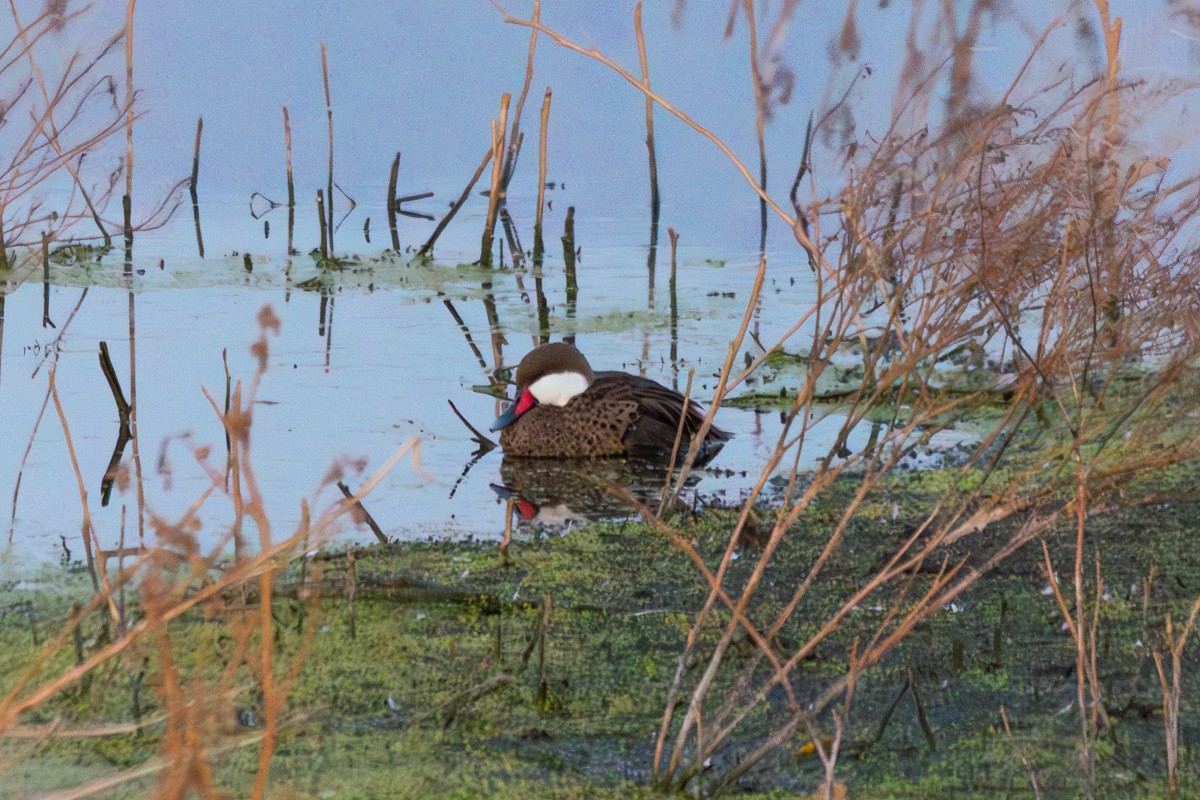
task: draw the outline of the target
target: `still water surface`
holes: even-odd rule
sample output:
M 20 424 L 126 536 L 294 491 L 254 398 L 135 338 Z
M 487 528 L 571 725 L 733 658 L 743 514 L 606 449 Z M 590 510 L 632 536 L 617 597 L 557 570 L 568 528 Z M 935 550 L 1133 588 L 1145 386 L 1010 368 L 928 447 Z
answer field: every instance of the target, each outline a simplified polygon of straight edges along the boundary
M 299 518 L 299 500 L 316 492 L 331 463 L 343 458 L 378 465 L 411 436 L 420 439 L 424 476 L 402 462 L 375 491 L 366 506 L 389 537 L 501 535 L 505 505 L 493 487 L 513 480 L 497 450 L 472 463 L 475 445 L 446 400 L 483 430 L 499 409 L 494 398 L 477 392 L 494 366 L 486 298 L 493 297 L 508 366 L 538 341 L 532 273 L 456 266 L 476 259 L 486 200 L 474 196 L 440 241 L 435 266 L 379 257 L 389 240 L 384 213 L 387 172 L 395 152 L 403 151 L 399 194 L 435 193 L 405 208 L 440 218 L 484 154 L 501 92 L 519 92 L 528 40 L 526 30 L 504 25 L 489 3 L 424 4 L 398 12 L 390 4 L 356 3 L 340 14 L 282 21 L 258 3 L 234 2 L 215 10 L 184 4 L 139 5 L 135 61 L 144 113 L 136 128 L 135 219 L 190 172 L 196 119 L 204 116 L 198 206 L 204 258 L 187 201 L 164 228 L 137 234 L 128 279 L 119 252 L 90 267 L 55 265 L 47 292 L 30 267 L 6 280 L 0 347 L 0 490 L 5 497 L 0 529 L 19 561 L 51 560 L 77 547 L 81 508 L 63 431 L 47 393 L 53 366 L 97 532 L 106 547 L 137 541 L 136 494 L 127 489 L 102 508 L 99 487 L 118 435 L 117 412 L 97 360 L 100 342 L 106 342 L 127 396 L 135 364 L 139 441 L 147 509 L 170 519 L 180 515 L 209 482 L 192 460 L 187 442 L 223 448 L 223 431 L 201 388 L 220 398 L 224 390 L 223 351 L 235 378 L 251 377 L 255 313 L 270 304 L 283 322 L 253 416 L 253 462 L 277 533 L 288 533 Z M 657 129 L 663 211 L 657 252 L 651 253 L 642 99 L 604 68 L 542 40 L 525 120 L 527 143 L 507 202 L 528 249 L 536 200 L 536 114 L 545 86 L 552 85 L 545 281 L 553 339 L 572 334 L 597 369 L 626 369 L 681 388 L 695 368 L 693 396 L 705 400 L 741 317 L 760 257 L 758 203 L 735 172 L 703 138 L 660 111 Z M 753 103 L 743 45 L 722 41 L 726 3 L 689 3 L 681 25 L 672 27 L 668 3 L 646 8 L 647 36 L 655 85 L 754 162 Z M 901 59 L 898 40 L 908 12 L 894 7 L 862 15 L 862 63 L 833 70 L 829 84 L 799 82 L 790 105 L 778 109 L 768 128 L 768 155 L 780 185 L 794 169 L 808 112 L 869 63 L 874 78 L 859 83 L 865 127 L 882 108 Z M 703 502 L 733 502 L 751 484 L 779 435 L 779 412 L 723 409 L 716 420 L 735 437 L 691 488 Z M 808 309 L 814 295 L 809 272 L 788 231 L 775 221 L 766 236 L 767 280 L 752 331 L 768 346 Z M 314 192 L 325 183 L 327 139 L 319 47 L 328 44 L 335 123 L 336 251 L 362 256 L 362 266 L 327 276 L 323 289 L 302 286 L 319 274 L 307 252 L 318 242 Z M 636 65 L 630 3 L 601 10 L 547 9 L 547 23 Z M 1040 28 L 1001 18 L 983 34 L 979 66 L 1004 84 Z M 1136 45 L 1155 31 L 1149 17 L 1128 18 L 1125 37 L 1131 68 L 1157 72 L 1186 64 L 1194 46 L 1182 35 L 1152 49 Z M 268 206 L 285 198 L 282 106 L 293 122 L 297 189 L 295 256 L 288 253 L 286 209 Z M 559 236 L 569 207 L 576 208 L 579 295 L 568 305 Z M 830 71 L 825 49 L 791 44 L 784 53 L 797 73 Z M 400 217 L 401 250 L 419 246 L 434 229 L 431 220 Z M 674 326 L 669 291 L 668 225 L 680 233 Z M 213 500 L 202 515 L 206 536 L 218 536 L 230 515 L 227 501 Z M 97 30 L 121 27 L 124 3 L 101 3 L 90 13 Z M 841 20 L 806 20 L 804 39 L 823 43 L 835 35 Z M 70 31 L 48 42 L 47 63 L 82 46 Z M 1066 31 L 1050 43 L 1068 58 L 1078 45 Z M 118 160 L 124 148 L 115 143 L 94 158 Z M 337 491 L 326 486 L 315 506 L 333 503 Z M 809 460 L 828 449 L 814 441 Z M 372 536 L 352 529 L 346 540 Z

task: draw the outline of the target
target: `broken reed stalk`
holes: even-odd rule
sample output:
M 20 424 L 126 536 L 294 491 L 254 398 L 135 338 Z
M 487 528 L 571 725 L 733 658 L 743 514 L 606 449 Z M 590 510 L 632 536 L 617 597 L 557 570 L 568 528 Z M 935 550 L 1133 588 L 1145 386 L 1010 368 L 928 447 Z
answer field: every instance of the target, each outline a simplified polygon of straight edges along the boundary
M 505 140 L 509 103 L 512 95 L 505 92 L 501 97 L 499 119 L 492 122 L 492 175 L 486 220 L 482 237 L 479 263 L 486 267 L 492 266 L 492 252 L 496 219 L 502 196 L 501 180 L 505 146 Z
M 755 127 L 759 158 L 759 186 L 764 196 L 767 192 L 767 166 L 765 142 L 765 129 L 768 97 L 760 67 L 760 59 L 758 49 L 757 24 L 752 0 L 743 0 L 742 6 L 747 19 L 748 31 L 750 68 L 755 104 Z M 766 242 L 768 213 L 766 202 L 761 195 L 759 199 L 760 211 L 760 250 L 765 250 Z
M 652 232 L 656 235 L 661 206 L 657 171 L 653 110 L 654 103 L 650 94 L 650 82 L 645 40 L 642 24 L 642 1 L 638 0 L 634 12 L 634 23 L 641 74 L 640 87 L 645 95 L 645 103 L 646 145 L 648 154 Z
M 43 233 L 41 239 L 41 257 L 43 268 L 43 315 L 42 324 L 43 328 L 49 327 L 53 328 L 55 327 L 50 315 L 50 269 L 49 246 L 50 237 L 48 233 Z
M 548 123 L 552 94 L 552 88 L 548 86 L 545 91 L 540 117 L 539 156 L 539 167 L 537 193 L 537 206 L 535 216 L 533 258 L 536 267 L 540 268 L 544 252 L 543 229 L 543 216 L 545 197 L 547 162 L 546 158 L 548 127 Z
M 282 107 L 285 144 L 287 190 L 288 224 L 287 249 L 289 256 L 293 251 L 293 242 L 295 211 L 295 194 L 293 174 L 292 141 L 289 113 L 286 105 Z
M 534 281 L 535 287 L 535 298 L 537 311 L 538 327 L 537 344 L 545 344 L 550 342 L 550 320 L 548 299 L 544 290 L 544 281 L 540 261 L 535 261 Z
M 677 250 L 679 235 L 673 228 L 668 227 L 668 235 L 670 243 L 669 307 L 669 356 L 674 375 L 678 375 L 678 307 L 677 284 Z
M 327 235 L 328 239 L 327 252 L 330 256 L 335 252 L 334 241 L 334 200 L 333 185 L 334 163 L 334 128 L 328 67 L 326 43 L 321 41 L 321 54 L 322 72 L 327 113 L 328 131 L 328 168 L 326 189 L 328 205 Z
M 473 439 L 485 452 L 494 449 L 497 445 L 481 432 L 458 410 L 453 401 L 448 398 L 448 403 L 453 412 L 464 425 L 471 433 Z M 486 362 L 481 365 L 486 371 Z M 476 353 L 479 354 L 478 348 L 475 348 Z
M 325 203 L 323 189 L 318 189 L 316 193 L 316 198 L 317 210 L 319 221 L 320 249 L 322 261 L 328 260 L 330 253 L 328 245 L 329 239 L 327 230 L 328 226 L 325 214 Z
M 432 256 L 434 245 L 441 234 L 469 197 L 470 193 L 481 177 L 483 172 L 494 156 L 494 148 L 490 147 L 463 191 L 447 213 L 440 221 L 429 238 L 418 251 L 418 255 L 425 256 Z
M 100 366 L 113 395 L 119 418 L 118 434 L 109 463 L 104 473 L 101 483 L 101 506 L 107 506 L 110 500 L 111 492 L 119 472 L 120 463 L 126 446 L 132 438 L 131 418 L 131 409 L 124 397 L 105 341 L 101 341 L 99 351 Z M 125 528 L 122 524 L 122 539 Z M 119 549 L 123 549 L 123 544 Z
M 197 192 L 200 152 L 201 139 L 203 127 L 203 116 L 198 117 L 194 143 L 194 151 L 191 177 L 189 185 L 189 190 L 193 205 L 198 204 L 198 197 Z
M 397 195 L 398 173 L 400 165 L 401 154 L 398 150 L 391 165 L 389 174 L 386 204 L 386 210 L 393 251 L 398 254 L 400 250 L 397 227 Z
M 575 317 L 578 293 L 578 288 L 576 266 L 576 247 L 574 217 L 576 209 L 571 205 L 567 210 L 564 226 L 564 233 L 561 240 L 563 248 L 565 282 L 566 286 L 566 310 L 567 318 L 572 321 Z M 574 333 L 564 337 L 564 341 L 574 345 Z
M 131 257 L 131 251 L 133 240 L 133 229 L 131 217 L 134 159 L 133 131 L 134 121 L 134 100 L 135 96 L 133 77 L 134 13 L 136 0 L 127 0 L 125 35 L 126 93 L 126 152 L 125 175 L 125 192 L 122 199 L 124 218 L 124 233 L 127 262 Z
M 104 242 L 103 246 L 106 251 L 111 247 L 111 237 L 90 194 L 82 182 L 78 169 L 78 164 L 73 167 L 68 159 L 64 163 L 76 184 L 81 195 Z M 82 163 L 85 154 L 80 153 L 78 163 Z M 0 252 L 0 261 L 4 261 L 4 255 Z M 2 239 L 0 239 L 0 250 L 2 250 Z M 57 143 L 56 150 L 60 150 Z
M 356 501 L 354 508 L 356 514 L 361 515 L 363 520 L 368 526 L 376 537 L 380 544 L 388 544 L 388 540 L 378 524 L 362 503 Z M 344 481 L 338 481 L 336 485 L 342 493 L 345 498 L 350 499 L 354 496 L 347 485 Z
M 223 413 L 228 415 L 231 407 L 231 400 L 232 378 L 228 363 L 227 348 L 222 348 L 222 360 L 225 382 Z M 225 435 L 225 446 L 226 457 L 225 461 L 223 490 L 229 492 L 230 474 L 233 468 L 232 455 L 232 444 L 230 435 L 226 430 Z M 241 557 L 241 543 L 239 539 L 234 539 L 235 557 Z
M 462 332 L 467 343 L 477 359 L 481 369 L 486 375 L 488 372 L 488 366 L 486 360 L 483 356 L 481 351 L 471 335 L 470 329 L 449 298 L 443 298 L 443 305 L 450 313 Z M 491 379 L 493 385 L 497 385 L 494 376 Z
M 195 138 L 192 172 L 189 187 L 193 208 L 194 223 L 199 257 L 204 259 L 204 248 L 202 236 L 198 198 L 198 179 L 201 139 L 203 124 L 203 116 L 198 117 Z

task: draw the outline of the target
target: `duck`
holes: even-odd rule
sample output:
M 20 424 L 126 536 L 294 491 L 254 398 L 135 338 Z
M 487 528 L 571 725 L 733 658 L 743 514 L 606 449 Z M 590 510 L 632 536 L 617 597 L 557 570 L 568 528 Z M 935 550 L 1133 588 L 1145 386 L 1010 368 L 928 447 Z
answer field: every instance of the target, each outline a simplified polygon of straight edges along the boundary
M 500 445 L 506 455 L 551 458 L 588 458 L 610 456 L 669 456 L 675 442 L 681 414 L 684 418 L 680 453 L 685 452 L 702 426 L 705 412 L 678 392 L 649 379 L 619 371 L 594 371 L 581 351 L 564 341 L 537 346 L 523 357 L 516 370 L 516 397 L 490 427 L 492 432 L 500 431 Z M 713 425 L 704 435 L 700 461 L 708 461 L 730 437 L 729 433 Z

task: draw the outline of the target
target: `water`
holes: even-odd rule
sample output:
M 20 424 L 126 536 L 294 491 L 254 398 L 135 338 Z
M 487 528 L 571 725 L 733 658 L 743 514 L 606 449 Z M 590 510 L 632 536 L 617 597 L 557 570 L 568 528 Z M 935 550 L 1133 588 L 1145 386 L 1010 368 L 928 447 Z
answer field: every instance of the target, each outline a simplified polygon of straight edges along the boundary
M 425 4 L 399 13 L 388 3 L 357 3 L 344 11 L 286 20 L 245 1 L 213 10 L 162 3 L 138 7 L 134 64 L 144 115 L 136 124 L 134 218 L 143 218 L 190 168 L 196 118 L 205 117 L 198 187 L 205 257 L 201 259 L 189 201 L 162 228 L 137 234 L 128 276 L 116 251 L 96 267 L 54 266 L 45 325 L 39 265 L 26 266 L 6 281 L 0 361 L 0 485 L 7 493 L 0 528 L 20 560 L 48 560 L 77 548 L 81 509 L 65 438 L 52 402 L 40 418 L 53 366 L 95 526 L 105 547 L 137 541 L 136 495 L 127 489 L 102 508 L 99 488 L 119 430 L 116 408 L 96 359 L 106 341 L 126 395 L 136 365 L 139 446 L 148 510 L 175 519 L 209 483 L 188 442 L 223 451 L 223 432 L 202 388 L 220 400 L 224 392 L 223 351 L 235 378 L 250 379 L 256 311 L 269 304 L 284 322 L 254 411 L 253 461 L 278 533 L 297 524 L 301 497 L 320 507 L 339 495 L 321 479 L 339 458 L 377 465 L 413 436 L 420 440 L 423 474 L 402 462 L 365 504 L 389 538 L 440 535 L 498 538 L 504 528 L 504 501 L 493 486 L 518 482 L 497 450 L 473 462 L 475 444 L 446 401 L 450 400 L 482 431 L 499 410 L 495 399 L 472 389 L 487 383 L 494 364 L 487 303 L 494 302 L 507 366 L 538 342 L 533 274 L 457 266 L 476 259 L 486 201 L 475 195 L 441 238 L 431 267 L 379 256 L 389 241 L 384 206 L 387 172 L 396 151 L 403 151 L 399 194 L 435 193 L 405 208 L 440 218 L 486 151 L 501 92 L 520 90 L 528 30 L 503 24 L 490 4 Z M 597 369 L 626 369 L 681 388 L 694 367 L 693 396 L 705 401 L 742 316 L 759 259 L 759 206 L 742 178 L 704 138 L 659 109 L 656 117 L 663 210 L 652 274 L 642 98 L 618 77 L 543 38 L 523 123 L 527 138 L 508 203 L 527 249 L 532 243 L 538 107 L 546 84 L 554 86 L 550 126 L 545 285 L 553 339 L 572 334 Z M 682 26 L 673 28 L 667 7 L 646 10 L 654 85 L 754 163 L 753 106 L 743 44 L 721 41 L 725 3 L 688 3 Z M 726 408 L 716 418 L 735 437 L 689 489 L 705 502 L 734 502 L 752 483 L 778 440 L 779 414 Z M 787 229 L 773 219 L 767 234 L 768 277 L 752 332 L 767 347 L 811 306 L 814 291 L 806 264 Z M 320 60 L 320 42 L 328 44 L 335 125 L 336 251 L 362 256 L 354 266 L 322 280 L 308 252 L 318 242 L 314 190 L 325 185 L 327 134 Z M 860 66 L 843 64 L 825 86 L 800 80 L 790 105 L 778 108 L 767 131 L 773 187 L 786 186 L 795 167 L 809 108 L 848 85 Z M 863 128 L 887 124 L 885 103 L 902 55 L 893 32 L 903 29 L 907 12 L 894 8 L 862 14 L 865 56 L 877 76 L 860 87 Z M 596 11 L 547 9 L 546 22 L 635 66 L 630 4 Z M 253 192 L 284 201 L 283 105 L 291 112 L 297 195 L 294 255 L 287 248 L 287 209 L 250 205 Z M 1002 85 L 1027 50 L 1005 45 L 1012 20 L 991 23 L 979 58 Z M 1133 69 L 1159 72 L 1185 63 L 1194 46 L 1178 35 L 1153 52 L 1127 48 Z M 569 307 L 559 237 L 568 207 L 576 208 L 579 297 Z M 798 75 L 829 69 L 824 50 L 791 43 L 785 57 Z M 45 40 L 46 66 L 92 43 L 71 29 Z M 680 232 L 676 325 L 671 323 L 667 226 Z M 401 249 L 418 247 L 434 229 L 432 221 L 400 217 Z M 120 28 L 124 4 L 102 2 L 89 14 L 99 31 Z M 227 501 L 211 501 L 203 515 L 212 542 L 230 518 Z M 607 515 L 619 514 L 609 499 L 580 488 L 572 502 Z M 821 43 L 834 37 L 841 20 L 806 21 L 804 37 Z M 89 156 L 90 163 L 118 164 L 124 145 L 115 139 Z M 1127 21 L 1126 43 L 1150 35 L 1145 19 Z M 66 188 L 52 181 L 46 188 L 48 203 L 61 202 Z M 1066 56 L 1075 46 L 1065 33 L 1050 45 Z M 829 444 L 815 440 L 804 463 L 826 454 Z M 822 169 L 819 183 L 833 187 L 837 169 Z M 345 541 L 372 538 L 365 530 L 348 530 Z M 546 495 L 547 517 L 564 502 Z

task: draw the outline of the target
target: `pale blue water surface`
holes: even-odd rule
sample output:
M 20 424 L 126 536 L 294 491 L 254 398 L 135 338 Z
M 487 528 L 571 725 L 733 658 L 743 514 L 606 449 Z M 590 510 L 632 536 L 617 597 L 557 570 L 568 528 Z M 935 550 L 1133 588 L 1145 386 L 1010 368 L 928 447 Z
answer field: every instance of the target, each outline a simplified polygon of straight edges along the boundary
M 224 435 L 202 387 L 220 399 L 224 390 L 223 350 L 234 377 L 251 378 L 256 312 L 269 303 L 283 322 L 254 411 L 253 461 L 277 535 L 289 532 L 333 461 L 346 457 L 378 465 L 412 436 L 420 437 L 424 476 L 402 462 L 377 488 L 366 505 L 388 536 L 499 536 L 504 528 L 499 451 L 488 454 L 463 475 L 476 446 L 446 402 L 448 398 L 481 430 L 498 411 L 494 399 L 471 390 L 489 377 L 444 301 L 450 300 L 491 366 L 492 356 L 481 271 L 455 265 L 476 260 L 487 201 L 476 193 L 438 242 L 436 271 L 385 259 L 360 276 L 343 276 L 326 295 L 298 286 L 318 274 L 308 253 L 318 242 L 314 193 L 325 186 L 328 141 L 320 46 L 327 44 L 335 142 L 336 251 L 376 260 L 389 242 L 384 206 L 389 165 L 402 152 L 398 194 L 435 193 L 404 207 L 440 218 L 485 153 L 502 92 L 520 92 L 529 37 L 485 1 L 412 3 L 141 3 L 136 7 L 134 52 L 139 116 L 135 124 L 134 218 L 141 219 L 190 171 L 197 117 L 204 119 L 198 187 L 205 257 L 200 257 L 188 194 L 168 225 L 136 234 L 128 281 L 116 250 L 91 277 L 59 278 L 49 288 L 50 327 L 44 324 L 41 273 L 25 269 L 5 284 L 0 376 L 0 528 L 18 560 L 40 561 L 78 550 L 81 507 L 61 425 L 51 402 L 39 422 L 53 366 L 97 532 L 106 547 L 138 541 L 136 491 L 116 491 L 109 506 L 100 507 L 100 483 L 117 435 L 117 412 L 96 358 L 105 340 L 127 395 L 134 347 L 140 452 L 147 507 L 169 519 L 181 514 L 209 483 L 185 443 L 211 443 L 219 463 Z M 546 86 L 553 86 L 548 156 L 546 287 L 553 339 L 572 332 L 596 368 L 636 371 L 681 388 L 689 369 L 696 369 L 694 396 L 705 400 L 741 317 L 759 260 L 759 205 L 744 180 L 711 143 L 659 108 L 656 113 L 662 216 L 654 279 L 648 277 L 649 203 L 642 96 L 613 72 L 542 37 L 523 121 L 525 145 L 507 202 L 526 248 L 531 246 L 537 170 L 537 115 Z M 861 11 L 859 61 L 831 64 L 828 45 L 843 24 L 809 8 L 790 29 L 779 54 L 798 77 L 789 105 L 777 108 L 767 128 L 772 193 L 785 204 L 809 115 L 869 66 L 854 88 L 860 135 L 887 126 L 908 14 L 905 3 Z M 671 3 L 647 3 L 644 20 L 654 87 L 720 136 L 755 170 L 754 111 L 744 32 L 723 40 L 727 2 L 687 2 L 676 26 Z M 692 489 L 708 502 L 734 501 L 753 481 L 779 435 L 779 414 L 722 409 L 716 421 L 736 436 Z M 1191 32 L 1138 2 L 1113 2 L 1114 14 L 1125 16 L 1123 61 L 1131 75 L 1194 75 L 1197 53 Z M 754 330 L 769 345 L 806 310 L 814 297 L 809 270 L 788 229 L 773 219 L 767 237 L 768 276 Z M 546 4 L 545 23 L 637 72 L 631 2 Z M 1005 87 L 1055 10 L 1042 9 L 990 19 L 975 57 L 978 72 Z M 532 274 L 502 270 L 491 279 L 508 365 L 537 341 Z M 37 44 L 46 70 L 122 28 L 125 4 L 105 0 L 79 23 Z M 294 256 L 287 253 L 287 209 L 252 215 L 251 195 L 286 199 L 282 107 L 290 109 L 297 198 Z M 1044 47 L 1082 74 L 1098 67 L 1095 45 L 1076 33 L 1067 14 Z M 579 300 L 569 314 L 560 237 L 568 207 L 575 207 Z M 670 361 L 667 226 L 679 231 L 677 361 Z M 217 497 L 204 508 L 202 536 L 217 537 L 230 515 L 229 502 Z M 400 217 L 401 249 L 420 246 L 436 223 Z M 119 136 L 88 157 L 115 168 L 125 150 Z M 839 168 L 817 160 L 817 192 L 836 190 Z M 43 189 L 47 204 L 61 202 L 70 186 L 52 182 Z M 123 61 L 105 61 L 123 93 Z M 349 529 L 343 541 L 373 539 L 363 529 Z M 327 487 L 314 505 L 327 506 L 337 495 Z M 119 197 L 104 216 L 119 219 Z

